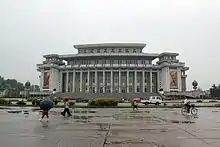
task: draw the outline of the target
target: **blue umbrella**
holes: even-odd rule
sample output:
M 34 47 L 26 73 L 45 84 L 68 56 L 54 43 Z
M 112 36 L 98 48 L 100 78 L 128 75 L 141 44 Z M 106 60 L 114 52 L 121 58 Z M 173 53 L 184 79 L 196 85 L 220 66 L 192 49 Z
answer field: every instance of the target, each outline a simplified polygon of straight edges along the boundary
M 40 108 L 44 110 L 44 109 L 49 110 L 52 108 L 53 108 L 53 101 L 49 100 L 44 100 L 40 102 Z

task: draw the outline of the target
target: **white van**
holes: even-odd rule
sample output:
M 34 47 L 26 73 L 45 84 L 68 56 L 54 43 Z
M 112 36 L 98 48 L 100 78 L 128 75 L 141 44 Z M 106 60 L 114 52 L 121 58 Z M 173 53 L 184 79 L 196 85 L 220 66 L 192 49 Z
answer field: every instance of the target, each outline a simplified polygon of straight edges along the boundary
M 153 104 L 158 105 L 162 103 L 162 98 L 158 96 L 150 96 L 150 98 L 145 98 L 141 100 L 141 103 L 146 104 L 144 105 Z

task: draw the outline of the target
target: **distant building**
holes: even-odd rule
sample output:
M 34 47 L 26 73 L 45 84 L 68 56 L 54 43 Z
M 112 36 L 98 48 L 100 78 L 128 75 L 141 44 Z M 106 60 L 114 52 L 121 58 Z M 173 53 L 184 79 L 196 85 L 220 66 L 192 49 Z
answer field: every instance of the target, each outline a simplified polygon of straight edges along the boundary
M 105 96 L 105 94 L 113 93 L 122 94 L 141 94 L 143 95 L 151 93 L 156 93 L 161 89 L 168 92 L 173 91 L 179 92 L 182 91 L 186 91 L 186 71 L 190 68 L 185 66 L 185 63 L 181 62 L 177 59 L 178 53 L 169 53 L 165 52 L 160 54 L 152 53 L 143 53 L 142 51 L 146 44 L 138 43 L 105 43 L 101 44 L 94 44 L 74 45 L 74 48 L 78 50 L 78 54 L 71 54 L 63 55 L 51 54 L 43 56 L 46 60 L 41 64 L 37 64 L 37 70 L 41 73 L 40 80 L 40 87 L 42 91 L 53 91 L 54 88 L 58 92 L 67 92 L 76 94 L 79 93 L 95 93 L 97 97 L 99 96 Z M 160 59 L 156 64 L 151 64 L 156 59 Z

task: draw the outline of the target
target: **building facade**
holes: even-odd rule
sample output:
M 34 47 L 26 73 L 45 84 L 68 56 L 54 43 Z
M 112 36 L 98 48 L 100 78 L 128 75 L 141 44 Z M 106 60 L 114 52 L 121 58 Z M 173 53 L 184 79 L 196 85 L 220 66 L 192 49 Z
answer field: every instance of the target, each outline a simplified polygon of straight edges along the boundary
M 51 91 L 54 89 L 59 92 L 84 93 L 103 93 L 101 94 L 110 93 L 156 93 L 161 89 L 168 92 L 173 91 L 177 92 L 180 91 L 186 91 L 186 72 L 189 68 L 185 66 L 185 63 L 181 62 L 177 59 L 178 53 L 171 53 L 165 52 L 160 54 L 152 53 L 143 53 L 142 51 L 146 44 L 138 43 L 104 43 L 102 44 L 94 44 L 74 45 L 74 48 L 78 50 L 78 54 L 70 54 L 64 55 L 50 54 L 44 56 L 45 60 L 42 64 L 37 64 L 37 70 L 41 73 L 40 78 L 40 87 L 42 91 Z M 153 63 L 155 59 L 159 60 L 154 64 Z

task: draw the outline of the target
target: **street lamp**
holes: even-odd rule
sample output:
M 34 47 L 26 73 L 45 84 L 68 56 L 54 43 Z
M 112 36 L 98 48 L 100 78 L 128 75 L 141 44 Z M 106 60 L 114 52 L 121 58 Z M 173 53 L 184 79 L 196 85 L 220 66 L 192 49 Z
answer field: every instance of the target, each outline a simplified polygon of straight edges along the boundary
M 198 85 L 198 83 L 195 79 L 192 83 L 192 85 L 194 90 L 193 93 L 195 99 L 196 96 L 196 92 Z

